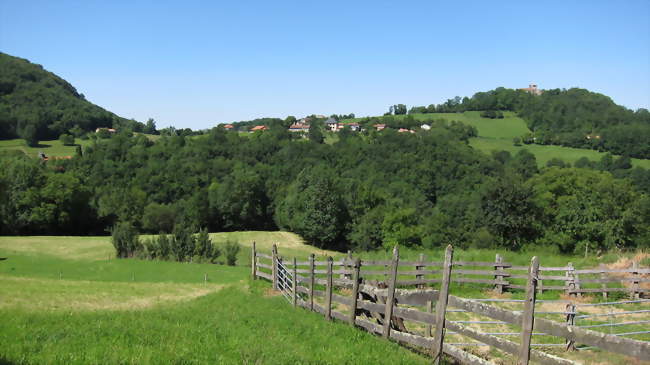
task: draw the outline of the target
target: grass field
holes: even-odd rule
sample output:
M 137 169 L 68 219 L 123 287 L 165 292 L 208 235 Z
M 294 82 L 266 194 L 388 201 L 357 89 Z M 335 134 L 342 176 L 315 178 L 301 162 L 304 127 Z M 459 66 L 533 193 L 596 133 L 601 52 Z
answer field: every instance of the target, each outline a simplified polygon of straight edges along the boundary
M 487 153 L 503 150 L 508 151 L 513 154 L 522 149 L 526 149 L 535 155 L 539 166 L 543 168 L 550 159 L 559 158 L 572 164 L 583 156 L 593 161 L 599 161 L 606 153 L 593 150 L 547 145 L 530 145 L 514 146 L 513 137 L 520 137 L 530 132 L 524 120 L 518 117 L 512 112 L 504 112 L 504 119 L 498 119 L 480 118 L 480 112 L 466 112 L 459 113 L 411 114 L 415 119 L 424 123 L 433 120 L 444 119 L 448 121 L 458 121 L 476 127 L 478 132 L 478 137 L 470 139 L 470 144 L 474 148 Z M 632 165 L 650 169 L 650 160 L 638 159 L 632 159 Z M 405 115 L 392 116 L 398 119 L 404 119 Z M 348 121 L 358 121 L 363 118 L 356 118 Z
M 49 156 L 54 156 L 58 157 L 65 156 L 74 156 L 76 152 L 76 146 L 64 146 L 59 140 L 45 141 L 40 141 L 38 147 L 28 147 L 23 139 L 13 139 L 11 140 L 0 140 L 0 151 L 12 151 L 16 150 L 21 151 L 31 157 L 37 157 L 38 152 L 42 152 Z M 89 140 L 82 140 L 77 138 L 74 143 L 86 146 L 93 142 Z
M 109 237 L 0 237 L 0 270 L 0 364 L 195 364 L 204 363 L 235 364 L 319 363 L 326 364 L 364 363 L 407 364 L 429 363 L 427 359 L 398 346 L 343 324 L 324 321 L 321 315 L 291 308 L 281 296 L 269 295 L 267 283 L 249 281 L 249 246 L 243 249 L 239 266 L 230 267 L 217 265 L 114 259 Z M 211 235 L 215 241 L 230 239 L 245 243 L 254 240 L 265 249 L 278 239 L 281 248 L 306 253 L 319 251 L 304 245 L 297 236 L 281 232 L 235 232 Z

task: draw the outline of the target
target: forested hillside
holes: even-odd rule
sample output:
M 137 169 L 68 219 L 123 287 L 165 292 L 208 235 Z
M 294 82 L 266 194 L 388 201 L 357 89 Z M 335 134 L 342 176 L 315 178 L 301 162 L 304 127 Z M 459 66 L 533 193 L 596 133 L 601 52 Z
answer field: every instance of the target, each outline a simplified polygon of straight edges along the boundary
M 479 92 L 468 98 L 455 97 L 442 104 L 411 108 L 408 113 L 442 113 L 472 111 L 483 111 L 484 116 L 495 118 L 501 117 L 498 112 L 503 111 L 514 111 L 527 122 L 533 133 L 522 136 L 524 143 L 553 144 L 571 147 L 595 149 L 625 156 L 650 159 L 650 112 L 646 109 L 631 110 L 616 104 L 607 96 L 580 88 L 546 90 L 540 95 L 534 95 L 524 91 L 502 88 L 498 88 L 487 92 Z M 406 114 L 406 107 L 400 104 L 390 108 L 393 114 Z
M 92 131 L 99 127 L 110 127 L 131 122 L 119 117 L 88 101 L 71 84 L 40 66 L 23 59 L 11 56 L 0 52 L 0 139 L 24 138 L 31 146 L 41 140 L 57 139 L 62 133 L 71 133 L 80 136 L 85 132 Z
M 642 247 L 650 244 L 650 172 L 640 168 L 631 169 L 624 159 L 606 159 L 595 165 L 583 164 L 581 168 L 558 166 L 539 170 L 533 154 L 522 151 L 513 156 L 506 152 L 487 155 L 471 148 L 467 142 L 473 130 L 457 123 L 411 134 L 389 130 L 360 133 L 338 132 L 339 141 L 333 144 L 301 138 L 278 125 L 267 131 L 243 135 L 216 127 L 204 136 L 162 136 L 156 143 L 141 135 L 132 135 L 125 131 L 86 147 L 81 157 L 44 163 L 27 157 L 0 159 L 0 205 L 2 234 L 103 234 L 118 222 L 126 222 L 142 232 L 170 232 L 178 224 L 215 231 L 283 229 L 298 233 L 316 246 L 333 249 L 373 249 L 394 245 L 434 247 L 452 243 L 461 247 L 503 247 L 518 249 L 534 243 L 565 252 L 577 250 Z

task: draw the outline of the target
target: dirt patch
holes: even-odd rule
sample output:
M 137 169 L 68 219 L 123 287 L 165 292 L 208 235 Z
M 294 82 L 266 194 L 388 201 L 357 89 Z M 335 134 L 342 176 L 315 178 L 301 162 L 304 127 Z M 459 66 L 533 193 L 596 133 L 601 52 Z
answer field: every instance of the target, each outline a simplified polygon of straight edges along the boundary
M 264 290 L 263 295 L 265 297 L 275 297 L 281 295 L 281 292 L 273 289 L 272 288 L 268 288 Z

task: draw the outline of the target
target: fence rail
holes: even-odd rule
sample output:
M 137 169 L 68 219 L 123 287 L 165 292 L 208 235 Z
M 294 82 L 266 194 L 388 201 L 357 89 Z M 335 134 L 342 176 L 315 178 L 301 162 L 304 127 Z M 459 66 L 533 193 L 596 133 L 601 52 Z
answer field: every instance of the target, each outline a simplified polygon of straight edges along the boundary
M 437 364 L 443 352 L 466 364 L 488 364 L 491 363 L 463 350 L 459 346 L 490 346 L 517 358 L 519 364 L 528 364 L 530 360 L 545 364 L 575 364 L 576 362 L 543 352 L 540 348 L 560 346 L 573 350 L 578 343 L 585 348 L 596 348 L 650 361 L 650 343 L 622 336 L 644 334 L 650 332 L 632 330 L 609 334 L 594 331 L 590 328 L 615 327 L 615 324 L 576 324 L 578 319 L 583 320 L 593 317 L 648 313 L 647 309 L 603 313 L 581 314 L 580 308 L 601 305 L 650 304 L 650 300 L 639 297 L 649 290 L 641 289 L 637 283 L 649 281 L 638 275 L 619 282 L 635 282 L 630 292 L 632 299 L 627 301 L 586 304 L 573 303 L 567 300 L 536 300 L 538 290 L 561 290 L 577 296 L 591 288 L 582 288 L 579 274 L 630 273 L 640 275 L 650 270 L 638 268 L 615 270 L 576 270 L 570 262 L 566 267 L 543 267 L 535 257 L 529 267 L 515 266 L 503 262 L 498 255 L 494 263 L 482 262 L 453 261 L 453 247 L 447 247 L 444 262 L 426 262 L 421 254 L 419 261 L 399 261 L 399 251 L 395 248 L 391 261 L 354 260 L 351 256 L 340 260 L 316 261 L 313 254 L 308 261 L 283 262 L 274 245 L 272 255 L 258 253 L 253 243 L 252 254 L 252 277 L 268 279 L 295 306 L 299 306 L 321 313 L 328 320 L 337 319 L 390 339 L 427 349 Z M 498 291 L 521 287 L 526 290 L 526 299 L 467 299 L 448 294 L 451 282 L 466 282 L 493 285 Z M 546 303 L 567 304 L 564 311 L 536 311 L 534 307 Z M 464 312 L 487 319 L 465 320 L 452 320 L 446 317 L 457 312 Z M 508 330 L 499 329 L 482 332 L 470 326 L 476 324 L 511 326 Z M 546 336 L 559 339 L 565 343 L 533 343 L 532 336 Z M 503 309 L 490 303 L 509 303 L 523 304 L 523 310 Z M 619 325 L 643 325 L 650 321 L 636 319 Z M 541 317 L 541 315 L 562 315 L 562 323 Z M 542 285 L 543 281 L 562 280 L 565 285 Z M 543 275 L 542 272 L 565 270 L 565 275 Z M 467 275 L 492 275 L 492 279 L 472 279 Z M 524 279 L 522 284 L 513 284 L 507 280 L 514 277 Z M 493 267 L 495 271 L 467 269 L 481 266 Z M 409 331 L 404 323 L 417 324 L 419 329 Z M 440 288 L 436 290 L 425 287 L 431 283 L 440 283 Z M 460 336 L 466 340 L 445 340 L 445 336 Z M 510 270 L 526 270 L 525 274 L 513 274 Z M 426 275 L 442 275 L 437 278 L 427 278 Z M 467 342 L 468 338 L 479 342 Z

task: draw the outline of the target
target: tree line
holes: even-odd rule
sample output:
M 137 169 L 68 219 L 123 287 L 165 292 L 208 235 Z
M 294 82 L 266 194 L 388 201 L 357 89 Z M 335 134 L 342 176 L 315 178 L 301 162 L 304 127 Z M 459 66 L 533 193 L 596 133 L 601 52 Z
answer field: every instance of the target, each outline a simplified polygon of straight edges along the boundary
M 541 95 L 534 95 L 522 90 L 517 90 L 500 87 L 490 91 L 477 93 L 470 97 L 456 97 L 438 105 L 432 104 L 428 106 L 415 106 L 408 110 L 408 114 L 428 113 L 456 113 L 468 111 L 482 111 L 484 116 L 491 118 L 498 118 L 501 111 L 514 111 L 526 121 L 532 133 L 522 137 L 525 143 L 549 144 L 606 151 L 616 154 L 646 159 L 650 158 L 650 112 L 643 108 L 633 111 L 617 104 L 605 95 L 578 88 L 545 90 Z M 406 106 L 399 107 L 392 106 L 388 114 L 405 114 Z
M 380 249 L 394 245 L 437 247 L 451 243 L 461 247 L 502 247 L 519 250 L 531 245 L 542 245 L 561 252 L 579 251 L 586 247 L 595 250 L 647 247 L 650 241 L 650 172 L 630 166 L 629 159 L 607 156 L 595 164 L 586 160 L 571 166 L 557 159 L 540 170 L 534 155 L 524 149 L 514 155 L 504 151 L 488 155 L 471 148 L 468 143 L 468 128 L 460 123 L 432 123 L 432 128 L 411 133 L 371 129 L 358 133 L 338 132 L 338 141 L 328 145 L 321 139 L 305 139 L 289 132 L 280 123 L 265 131 L 246 135 L 215 128 L 200 136 L 164 135 L 154 142 L 142 135 L 119 132 L 106 139 L 96 139 L 73 159 L 42 162 L 27 157 L 10 156 L 0 157 L 0 234 L 105 234 L 120 224 L 127 224 L 139 233 L 172 234 L 128 253 L 143 252 L 150 257 L 171 257 L 183 260 L 194 257 L 210 257 L 197 242 L 178 245 L 180 251 L 170 251 L 181 235 L 181 225 L 219 231 L 283 229 L 298 233 L 317 247 L 340 250 L 361 250 Z

